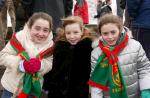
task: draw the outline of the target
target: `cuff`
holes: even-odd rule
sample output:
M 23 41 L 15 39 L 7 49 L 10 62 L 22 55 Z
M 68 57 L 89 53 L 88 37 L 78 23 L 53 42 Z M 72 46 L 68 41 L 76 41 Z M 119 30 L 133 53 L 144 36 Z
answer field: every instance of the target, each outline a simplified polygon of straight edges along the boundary
M 25 70 L 23 64 L 24 60 L 21 60 L 19 64 L 19 71 L 24 72 L 25 72 Z
M 44 66 L 43 62 L 41 62 L 41 66 L 39 71 L 43 71 L 44 70 Z
M 102 90 L 96 87 L 91 87 L 91 98 L 103 98 L 103 95 Z
M 150 89 L 150 85 L 149 80 L 150 82 L 150 76 L 146 76 L 145 78 L 139 80 L 140 90 Z

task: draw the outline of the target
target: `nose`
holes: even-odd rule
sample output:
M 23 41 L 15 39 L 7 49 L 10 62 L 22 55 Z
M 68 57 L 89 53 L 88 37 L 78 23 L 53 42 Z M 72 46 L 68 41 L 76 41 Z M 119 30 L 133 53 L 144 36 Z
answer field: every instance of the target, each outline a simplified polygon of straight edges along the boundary
M 74 34 L 71 33 L 70 36 L 70 38 L 74 38 Z
M 111 38 L 113 37 L 112 34 L 108 34 L 108 38 L 112 39 Z
M 40 30 L 39 33 L 40 36 L 43 36 L 44 33 L 43 30 Z

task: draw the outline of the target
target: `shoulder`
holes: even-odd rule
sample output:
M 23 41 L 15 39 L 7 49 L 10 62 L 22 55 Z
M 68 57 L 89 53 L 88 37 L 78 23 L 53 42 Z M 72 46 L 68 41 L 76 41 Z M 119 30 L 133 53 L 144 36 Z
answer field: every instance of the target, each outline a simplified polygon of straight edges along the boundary
M 138 49 L 139 48 L 142 46 L 139 41 L 135 41 L 137 40 L 131 38 L 130 40 L 129 38 L 128 45 L 128 46 L 132 47 L 133 49 L 133 47 Z
M 139 53 L 139 52 L 142 47 L 142 45 L 137 41 L 133 39 L 129 39 L 129 40 L 126 47 L 125 48 L 120 54 L 122 55 L 127 54 L 133 54 L 131 53 L 135 54 Z
M 87 38 L 82 39 L 79 43 L 87 44 L 91 44 L 92 43 L 92 39 L 87 37 Z
M 89 38 L 85 38 L 83 39 L 76 44 L 75 47 L 81 49 L 86 49 L 84 48 L 88 49 L 92 49 L 92 40 Z

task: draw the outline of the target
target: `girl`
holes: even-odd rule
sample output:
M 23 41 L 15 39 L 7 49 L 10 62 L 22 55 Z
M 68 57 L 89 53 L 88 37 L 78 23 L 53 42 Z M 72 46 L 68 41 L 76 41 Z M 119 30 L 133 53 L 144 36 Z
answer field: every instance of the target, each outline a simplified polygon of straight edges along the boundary
M 52 67 L 52 53 L 53 39 L 52 41 L 53 36 L 51 31 L 52 29 L 52 17 L 45 13 L 39 12 L 40 13 L 36 13 L 31 16 L 23 30 L 15 34 L 5 47 L 0 53 L 0 65 L 2 65 L 6 66 L 6 69 L 4 74 L 1 80 L 2 85 L 4 88 L 1 98 L 15 98 L 17 95 L 17 98 L 29 98 L 29 94 L 35 98 L 39 98 L 40 94 L 41 94 L 42 80 L 43 75 L 49 71 Z
M 141 98 L 140 96 L 143 98 L 150 98 L 150 83 L 149 85 L 150 77 L 150 63 L 140 43 L 131 38 L 129 34 L 129 30 L 127 28 L 123 28 L 123 24 L 122 20 L 118 17 L 111 14 L 107 14 L 103 16 L 102 16 L 99 23 L 98 28 L 101 35 L 101 37 L 99 41 L 99 46 L 92 51 L 91 58 L 92 70 L 90 79 L 88 83 L 90 84 L 91 88 L 91 97 L 94 98 Z M 142 92 L 141 95 L 140 94 L 140 90 Z
M 63 32 L 59 32 L 57 37 L 56 40 L 53 57 L 53 66 L 52 71 L 45 75 L 45 89 L 49 91 L 48 96 L 48 98 L 88 98 L 89 92 L 89 87 L 87 83 L 88 79 L 89 79 L 90 69 L 90 58 L 92 49 L 91 45 L 92 41 L 91 38 L 86 36 L 84 32 L 83 22 L 81 18 L 77 16 L 70 16 L 62 20 L 63 22 L 63 28 Z M 58 30 L 61 31 L 62 31 L 62 30 Z

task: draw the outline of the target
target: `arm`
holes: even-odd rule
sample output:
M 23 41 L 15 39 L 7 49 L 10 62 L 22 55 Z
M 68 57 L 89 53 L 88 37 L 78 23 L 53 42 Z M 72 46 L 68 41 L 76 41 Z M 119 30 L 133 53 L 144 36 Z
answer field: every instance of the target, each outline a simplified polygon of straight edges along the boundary
M 126 0 L 127 12 L 128 10 L 129 17 L 134 18 L 137 16 L 138 12 L 138 10 L 141 4 L 141 0 Z
M 93 72 L 95 67 L 96 67 L 96 63 L 99 56 L 100 52 L 99 48 L 97 48 L 93 50 L 91 54 L 91 74 Z M 91 98 L 103 98 L 103 94 L 102 89 L 95 87 L 91 87 Z
M 9 42 L 8 43 L 5 47 L 0 53 L 0 65 L 3 65 L 7 67 L 8 68 L 16 70 L 18 69 L 19 62 L 21 61 L 20 55 L 19 57 L 16 52 L 12 47 Z
M 53 56 L 51 56 L 45 59 L 41 60 L 41 68 L 39 72 L 42 76 L 47 73 L 52 69 L 52 66 Z
M 103 98 L 103 94 L 101 89 L 95 87 L 91 87 L 91 98 Z
M 141 44 L 139 49 L 138 56 L 138 63 L 137 61 L 138 67 L 137 67 L 139 78 L 140 90 L 150 89 L 150 82 L 149 84 L 150 78 L 150 63 L 147 57 L 146 56 L 145 52 L 142 47 Z

